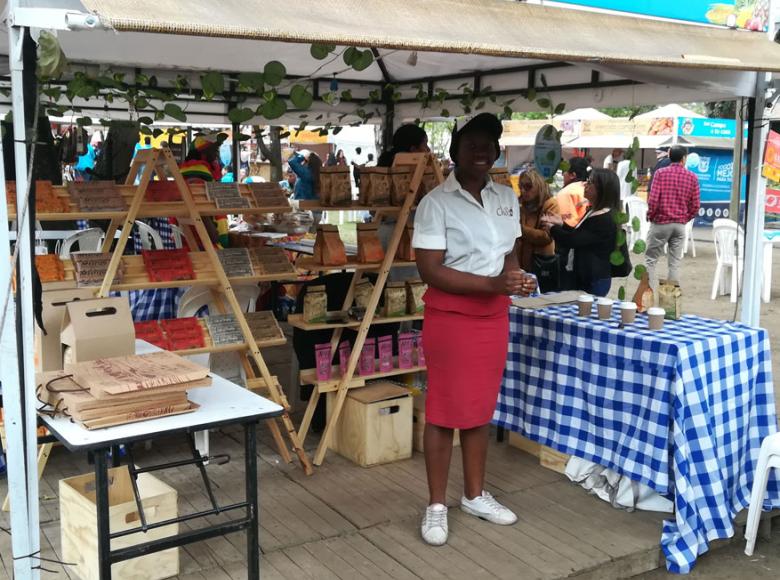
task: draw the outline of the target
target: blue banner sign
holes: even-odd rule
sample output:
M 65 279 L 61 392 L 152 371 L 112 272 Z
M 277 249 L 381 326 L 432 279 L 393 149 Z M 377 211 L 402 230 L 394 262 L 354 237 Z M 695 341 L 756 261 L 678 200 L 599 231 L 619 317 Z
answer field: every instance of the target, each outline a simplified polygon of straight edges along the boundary
M 767 31 L 769 16 L 769 0 L 722 0 L 716 4 L 709 0 L 634 0 L 630 1 L 624 0 L 563 0 L 565 3 L 669 19 L 740 28 L 755 31 Z
M 731 119 L 694 118 L 684 117 L 678 118 L 678 135 L 684 136 L 708 138 L 734 138 L 736 131 L 736 121 Z

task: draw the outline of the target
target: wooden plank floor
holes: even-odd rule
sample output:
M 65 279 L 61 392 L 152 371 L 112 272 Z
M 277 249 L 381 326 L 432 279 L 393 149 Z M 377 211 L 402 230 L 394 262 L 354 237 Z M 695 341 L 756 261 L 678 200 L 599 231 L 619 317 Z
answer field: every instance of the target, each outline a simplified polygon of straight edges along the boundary
M 501 528 L 465 515 L 458 509 L 450 510 L 450 542 L 438 549 L 424 545 L 419 536 L 419 519 L 427 497 L 424 460 L 417 452 L 412 459 L 369 469 L 359 468 L 332 452 L 312 477 L 305 477 L 297 466 L 280 464 L 266 428 L 259 432 L 261 570 L 264 579 L 421 579 L 453 578 L 548 579 L 578 576 L 603 579 L 627 577 L 659 566 L 661 514 L 620 512 L 583 491 L 560 475 L 540 467 L 535 459 L 505 444 L 491 443 L 486 487 L 521 516 L 518 525 Z M 182 548 L 180 579 L 246 579 L 246 546 L 243 534 L 234 534 Z M 84 456 L 70 454 L 62 447 L 54 449 L 41 486 L 42 555 L 59 559 L 60 543 L 59 530 L 58 479 L 91 471 Z M 230 454 L 230 464 L 207 467 L 219 503 L 240 502 L 243 491 L 243 444 L 239 429 L 212 433 L 210 452 Z M 179 513 L 208 508 L 209 501 L 195 467 L 182 467 L 156 474 L 179 491 Z M 185 440 L 168 439 L 158 442 L 150 449 L 136 448 L 136 461 L 144 466 L 187 455 Z M 459 448 L 455 448 L 447 502 L 452 508 L 458 505 L 463 481 Z M 10 537 L 0 529 L 0 580 L 12 577 Z M 67 567 L 48 563 L 43 567 L 60 573 L 43 572 L 42 578 L 70 578 Z M 8 514 L 0 514 L 0 527 L 9 527 Z M 226 515 L 207 518 L 211 522 L 226 520 Z M 198 522 L 189 522 L 184 528 L 198 527 Z M 4 495 L 6 482 L 1 481 L 0 494 Z M 314 436 L 308 444 L 317 446 Z

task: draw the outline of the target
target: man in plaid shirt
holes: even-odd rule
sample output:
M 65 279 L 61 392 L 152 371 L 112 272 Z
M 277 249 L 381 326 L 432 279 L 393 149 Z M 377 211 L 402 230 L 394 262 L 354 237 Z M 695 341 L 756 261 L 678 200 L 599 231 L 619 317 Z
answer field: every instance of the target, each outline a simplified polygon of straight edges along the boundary
M 668 244 L 668 280 L 679 282 L 679 268 L 682 258 L 686 224 L 697 215 L 700 205 L 700 190 L 697 176 L 685 167 L 687 152 L 682 146 L 672 146 L 669 152 L 670 164 L 656 172 L 653 178 L 648 201 L 648 212 L 647 217 L 651 224 L 648 236 L 645 260 L 651 285 L 656 288 L 655 266 L 666 245 Z

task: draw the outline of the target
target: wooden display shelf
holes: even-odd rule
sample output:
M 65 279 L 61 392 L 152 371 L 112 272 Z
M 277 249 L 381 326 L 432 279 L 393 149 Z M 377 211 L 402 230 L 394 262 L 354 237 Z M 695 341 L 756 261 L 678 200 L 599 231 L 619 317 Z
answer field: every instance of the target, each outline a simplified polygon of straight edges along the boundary
M 290 314 L 287 321 L 290 326 L 306 331 L 327 330 L 342 328 L 359 328 L 363 321 L 351 320 L 346 323 L 308 323 L 304 322 L 302 314 Z M 398 323 L 408 321 L 412 321 L 423 320 L 423 314 L 417 314 L 415 315 L 409 315 L 394 317 L 374 317 L 372 326 L 386 324 Z
M 217 208 L 214 202 L 208 200 L 204 183 L 191 183 L 189 185 L 197 209 L 200 215 L 207 216 L 230 214 L 248 214 L 287 213 L 293 211 L 289 204 L 282 205 L 257 207 L 248 187 L 243 184 L 239 185 L 239 191 L 241 195 L 249 200 L 250 208 Z M 129 211 L 80 211 L 76 202 L 71 200 L 66 186 L 54 186 L 53 190 L 58 197 L 66 199 L 72 211 L 66 212 L 36 212 L 36 219 L 42 221 L 104 220 L 117 219 L 121 220 L 127 215 Z M 190 218 L 190 213 L 184 201 L 160 202 L 144 201 L 137 214 L 137 218 L 169 217 Z M 129 209 L 136 191 L 136 185 L 115 185 L 117 189 L 125 200 Z M 8 212 L 12 217 L 16 212 L 15 205 L 9 205 Z
M 176 350 L 172 351 L 176 354 L 185 356 L 190 355 L 233 352 L 239 352 L 247 349 L 247 343 L 242 342 L 225 345 L 214 346 L 205 319 L 202 318 L 198 320 L 202 328 L 204 337 L 205 347 L 189 349 Z M 257 346 L 260 348 L 285 345 L 287 341 L 285 337 L 281 334 L 281 329 L 277 326 L 280 336 L 272 339 L 256 340 Z
M 299 202 L 299 209 L 302 211 L 370 211 L 386 213 L 399 212 L 402 208 L 402 206 L 385 205 L 381 206 L 374 206 L 362 204 L 355 202 L 349 205 L 322 205 L 319 201 L 311 200 L 303 200 Z
M 122 282 L 113 284 L 110 289 L 117 291 L 165 288 L 175 288 L 185 286 L 212 286 L 218 284 L 218 277 L 206 252 L 189 252 L 196 278 L 192 279 L 157 282 L 150 281 L 143 260 L 143 256 L 122 256 L 121 261 L 124 272 Z M 289 279 L 294 276 L 290 273 L 282 273 L 278 274 L 264 274 L 241 277 L 230 277 L 229 281 L 236 284 L 280 281 Z M 56 289 L 53 285 L 57 283 L 58 287 L 74 287 L 76 283 L 75 267 L 70 259 L 64 259 L 63 263 L 65 274 L 65 281 L 47 283 L 43 286 L 48 290 Z
M 382 267 L 382 263 L 362 263 L 352 260 L 348 260 L 346 264 L 338 266 L 326 266 L 316 263 L 312 257 L 306 256 L 298 259 L 295 265 L 298 270 L 317 272 L 352 270 L 377 270 Z M 394 261 L 391 267 L 403 267 L 416 266 L 416 262 L 412 261 Z
M 300 371 L 299 378 L 300 385 L 315 385 L 321 393 L 337 391 L 342 379 L 338 365 L 333 365 L 331 373 L 332 378 L 327 381 L 318 381 L 316 377 L 316 369 L 305 369 Z M 396 367 L 390 371 L 384 372 L 376 372 L 369 375 L 361 375 L 355 374 L 349 382 L 348 388 L 356 388 L 365 386 L 366 382 L 381 379 L 413 373 L 426 371 L 426 367 L 415 366 L 409 369 L 400 369 Z M 394 358 L 394 365 L 397 365 L 397 358 Z

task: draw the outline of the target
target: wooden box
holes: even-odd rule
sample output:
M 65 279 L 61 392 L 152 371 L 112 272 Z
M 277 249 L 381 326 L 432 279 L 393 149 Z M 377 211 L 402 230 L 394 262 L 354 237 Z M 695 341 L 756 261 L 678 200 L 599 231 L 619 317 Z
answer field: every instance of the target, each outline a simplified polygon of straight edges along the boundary
M 514 432 L 509 432 L 508 444 L 538 458 L 541 466 L 559 473 L 565 473 L 566 464 L 571 456 L 541 444 L 533 441 Z
M 340 419 L 331 441 L 330 447 L 341 455 L 364 467 L 410 458 L 412 454 L 412 397 L 408 390 L 392 383 L 380 381 L 361 388 L 351 389 L 345 401 Z M 335 402 L 336 392 L 328 393 L 328 415 L 330 415 Z
M 415 451 L 424 452 L 424 442 L 425 414 L 425 405 L 426 395 L 423 393 L 413 397 L 413 447 Z M 459 430 L 455 430 L 453 438 L 453 447 L 460 446 Z
M 94 474 L 86 474 L 59 481 L 62 560 L 76 565 L 68 568 L 69 573 L 84 580 L 98 580 L 97 524 L 95 482 Z M 140 520 L 133 494 L 130 476 L 127 466 L 109 470 L 109 508 L 110 528 L 112 533 L 140 526 Z M 153 554 L 114 564 L 112 568 L 113 577 L 125 580 L 156 580 L 177 576 L 179 572 L 179 554 L 178 547 Z M 150 474 L 145 473 L 138 476 L 138 487 L 147 522 L 151 524 L 177 517 L 177 492 L 172 488 Z M 112 541 L 112 548 L 117 549 L 173 535 L 179 531 L 176 524 L 152 530 L 146 533 L 133 534 Z

